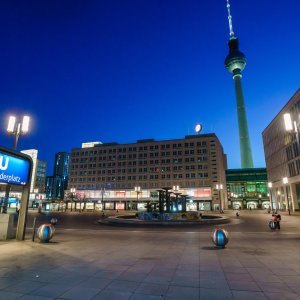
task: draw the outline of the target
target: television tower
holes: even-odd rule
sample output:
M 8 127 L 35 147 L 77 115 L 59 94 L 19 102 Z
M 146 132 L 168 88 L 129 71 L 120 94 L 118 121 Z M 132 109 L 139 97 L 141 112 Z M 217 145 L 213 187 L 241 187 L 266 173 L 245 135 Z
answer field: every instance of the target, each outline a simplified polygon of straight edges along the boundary
M 242 86 L 242 72 L 246 65 L 246 58 L 244 54 L 239 50 L 239 43 L 238 39 L 234 35 L 229 0 L 227 0 L 228 17 L 230 34 L 230 39 L 228 43 L 229 49 L 229 53 L 225 60 L 225 66 L 229 72 L 233 74 L 233 78 L 235 86 L 236 101 L 237 107 L 238 118 L 239 134 L 240 146 L 241 164 L 241 168 L 253 168 L 253 161 L 247 119 L 244 101 Z

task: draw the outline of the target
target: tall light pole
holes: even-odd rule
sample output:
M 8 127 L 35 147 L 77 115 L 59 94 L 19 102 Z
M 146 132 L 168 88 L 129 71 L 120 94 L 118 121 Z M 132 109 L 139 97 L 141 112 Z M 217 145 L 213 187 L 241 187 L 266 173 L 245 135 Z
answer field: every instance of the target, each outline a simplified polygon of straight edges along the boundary
M 35 207 L 38 202 L 39 205 L 38 196 L 39 190 L 40 189 L 36 188 L 34 190 L 34 197 Z
M 274 207 L 273 209 L 272 195 L 272 189 L 273 185 L 272 182 L 268 182 L 269 196 L 270 206 L 273 211 Z
M 286 177 L 285 176 L 282 180 L 283 183 L 285 188 L 286 202 L 287 200 L 288 211 L 289 215 L 291 214 L 290 211 L 290 206 L 288 194 L 287 190 L 288 178 Z
M 14 136 L 14 141 L 13 150 L 17 151 L 17 147 L 19 136 L 21 135 L 25 135 L 28 133 L 29 129 L 30 117 L 28 116 L 23 116 L 23 118 L 22 122 L 17 122 L 16 117 L 14 116 L 10 116 L 9 119 L 7 129 L 7 133 Z M 6 186 L 4 204 L 3 203 L 2 213 L 5 214 L 7 213 L 8 202 L 9 200 L 9 195 L 11 187 L 8 183 Z
M 137 198 L 135 199 L 137 199 L 137 203 L 136 208 L 138 207 L 139 194 L 141 193 L 141 187 L 140 186 L 136 186 L 134 189 L 136 193 Z
M 216 184 L 216 189 L 218 190 L 219 194 L 219 200 L 220 204 L 219 205 L 219 210 L 221 214 L 223 210 L 222 207 L 221 192 L 222 188 L 223 190 L 223 185 L 221 184 Z
M 281 194 L 280 190 L 277 190 L 277 204 L 276 211 L 278 207 L 279 210 L 280 208 L 281 210 Z
M 103 187 L 101 187 L 101 197 L 102 209 L 102 213 L 104 209 L 103 197 L 104 197 L 105 188 Z
M 173 186 L 173 191 L 175 192 L 173 192 L 175 195 L 175 203 L 176 213 L 178 210 L 178 196 L 182 194 L 179 192 L 179 186 Z
M 75 197 L 76 193 L 76 188 L 71 188 L 70 191 L 72 196 L 71 199 L 71 210 L 72 212 L 73 204 L 73 198 Z M 76 212 L 76 208 L 75 206 L 75 210 Z

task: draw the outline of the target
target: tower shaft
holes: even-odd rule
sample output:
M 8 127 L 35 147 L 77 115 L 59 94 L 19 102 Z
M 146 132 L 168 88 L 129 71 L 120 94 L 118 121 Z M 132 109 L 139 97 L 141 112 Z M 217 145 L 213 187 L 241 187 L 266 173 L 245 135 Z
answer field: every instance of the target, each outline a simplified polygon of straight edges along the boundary
M 250 141 L 249 134 L 248 125 L 245 107 L 243 94 L 242 87 L 241 74 L 236 74 L 238 75 L 234 75 L 235 89 L 238 118 L 239 134 L 240 146 L 241 164 L 241 168 L 253 168 L 253 161 Z

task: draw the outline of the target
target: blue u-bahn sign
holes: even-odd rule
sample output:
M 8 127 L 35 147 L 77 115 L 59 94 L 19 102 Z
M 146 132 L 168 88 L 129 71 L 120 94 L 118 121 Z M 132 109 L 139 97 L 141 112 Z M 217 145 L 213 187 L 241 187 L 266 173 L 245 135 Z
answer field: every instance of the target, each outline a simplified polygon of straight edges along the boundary
M 0 183 L 5 183 L 13 185 L 26 185 L 30 180 L 30 166 L 31 168 L 30 160 L 25 158 L 25 156 L 21 155 L 17 157 L 7 152 L 0 149 Z

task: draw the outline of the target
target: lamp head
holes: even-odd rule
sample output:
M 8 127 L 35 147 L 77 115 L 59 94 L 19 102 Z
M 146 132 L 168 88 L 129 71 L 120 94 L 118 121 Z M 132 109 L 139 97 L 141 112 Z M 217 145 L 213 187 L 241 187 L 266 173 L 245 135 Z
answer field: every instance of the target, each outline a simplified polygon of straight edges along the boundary
M 9 119 L 7 128 L 7 132 L 10 133 L 14 133 L 15 131 L 16 121 L 16 117 L 12 116 L 10 116 Z
M 29 130 L 30 117 L 28 116 L 24 116 L 23 119 L 21 129 L 21 133 L 23 134 L 27 134 Z

